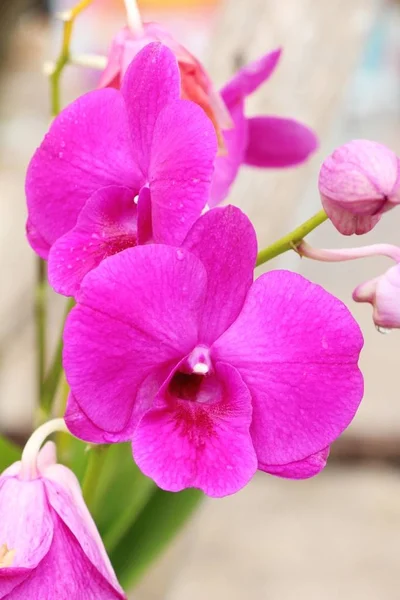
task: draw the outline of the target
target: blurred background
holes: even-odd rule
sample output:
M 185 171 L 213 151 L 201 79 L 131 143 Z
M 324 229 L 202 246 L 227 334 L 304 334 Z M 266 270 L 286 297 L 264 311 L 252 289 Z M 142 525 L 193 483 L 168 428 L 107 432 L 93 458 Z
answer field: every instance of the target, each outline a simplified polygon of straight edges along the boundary
M 366 341 L 361 363 L 367 385 L 364 402 L 352 426 L 334 447 L 327 469 L 317 478 L 301 482 L 285 481 L 260 473 L 246 489 L 234 496 L 217 501 L 206 500 L 186 530 L 135 591 L 136 600 L 215 600 L 241 600 L 249 597 L 262 600 L 400 600 L 400 389 L 399 384 L 400 334 L 380 335 L 373 327 L 370 306 L 353 304 L 350 294 L 356 285 L 380 273 L 388 263 L 382 259 L 332 265 L 317 264 L 290 253 L 268 263 L 268 268 L 287 268 L 301 272 L 345 301 L 363 329 Z M 247 213 L 257 228 L 260 247 L 266 246 L 320 209 L 316 181 L 321 160 L 336 146 L 358 136 L 384 142 L 400 155 L 400 3 L 393 0 L 180 0 L 144 0 L 140 3 L 145 20 L 158 20 L 204 62 L 219 86 L 241 65 L 277 46 L 284 46 L 282 62 L 271 80 L 247 103 L 247 114 L 276 114 L 298 118 L 314 128 L 321 138 L 320 151 L 305 165 L 296 169 L 261 171 L 242 169 L 230 199 Z M 32 312 L 35 258 L 24 237 L 25 212 L 24 179 L 26 165 L 49 125 L 49 93 L 42 63 L 58 54 L 61 29 L 53 13 L 72 7 L 72 1 L 0 0 L 0 260 L 1 282 L 0 323 L 0 431 L 22 440 L 32 426 L 34 395 L 34 342 Z M 111 36 L 124 24 L 123 4 L 117 0 L 98 0 L 78 19 L 72 44 L 75 52 L 106 53 Z M 68 66 L 62 81 L 64 103 L 96 85 L 99 73 Z M 400 212 L 392 211 L 359 243 L 400 242 Z M 308 238 L 315 246 L 355 245 L 358 240 L 341 238 L 327 222 Z M 51 318 L 57 326 L 61 304 L 53 297 Z

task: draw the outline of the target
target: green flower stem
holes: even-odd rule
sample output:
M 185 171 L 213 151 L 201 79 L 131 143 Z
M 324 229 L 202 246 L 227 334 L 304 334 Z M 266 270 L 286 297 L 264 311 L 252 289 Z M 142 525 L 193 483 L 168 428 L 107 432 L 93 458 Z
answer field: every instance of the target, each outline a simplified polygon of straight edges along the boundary
M 118 578 L 124 589 L 129 589 L 136 584 L 155 559 L 165 548 L 188 521 L 204 497 L 201 491 L 194 489 L 187 489 L 181 492 L 175 493 L 166 492 L 160 489 L 156 489 L 132 525 L 125 533 L 114 550 L 110 552 L 110 557 Z
M 47 294 L 46 271 L 46 262 L 37 256 L 37 273 L 36 278 L 35 305 L 34 309 L 35 315 L 36 343 L 36 349 L 37 353 L 36 360 L 37 397 L 39 403 L 42 396 L 44 381 L 46 357 L 46 308 Z
M 89 446 L 89 457 L 82 485 L 83 496 L 90 511 L 91 511 L 96 502 L 98 486 L 104 464 L 107 456 L 108 444 L 99 444 L 101 445 Z
M 74 22 L 77 16 L 92 3 L 93 0 L 81 0 L 77 5 L 70 10 L 62 14 L 61 17 L 64 23 L 62 44 L 59 56 L 49 73 L 50 87 L 51 112 L 53 117 L 59 114 L 61 109 L 60 88 L 60 81 L 61 75 L 65 67 L 70 61 L 70 46 Z
M 287 251 L 292 249 L 303 240 L 304 237 L 329 218 L 328 217 L 323 209 L 294 230 L 258 253 L 256 265 L 257 267 Z
M 67 302 L 64 317 L 62 321 L 62 325 L 53 359 L 42 387 L 41 398 L 41 403 L 40 403 L 42 414 L 48 417 L 51 413 L 57 390 L 63 372 L 62 363 L 63 337 L 64 324 L 67 316 L 74 305 L 74 301 L 71 297 Z

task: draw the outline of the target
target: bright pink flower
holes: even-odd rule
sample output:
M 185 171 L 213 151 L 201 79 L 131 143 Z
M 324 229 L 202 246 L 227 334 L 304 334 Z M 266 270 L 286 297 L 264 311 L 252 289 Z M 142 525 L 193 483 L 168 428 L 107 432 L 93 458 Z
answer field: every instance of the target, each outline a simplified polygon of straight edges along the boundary
M 390 150 L 381 144 L 366 140 L 354 140 L 336 149 L 323 163 L 319 177 L 319 189 L 323 206 L 328 216 L 339 232 L 345 235 L 355 234 L 360 235 L 370 231 L 379 221 L 383 213 L 400 203 L 400 163 L 398 157 Z
M 143 47 L 152 42 L 161 42 L 173 52 L 178 62 L 181 79 L 181 97 L 192 101 L 198 104 L 212 121 L 221 144 L 223 144 L 221 130 L 231 127 L 231 119 L 228 111 L 218 92 L 216 91 L 210 78 L 200 62 L 184 47 L 180 44 L 162 27 L 156 23 L 144 23 L 142 32 L 135 32 L 129 27 L 125 27 L 117 33 L 112 42 L 108 58 L 108 63 L 99 83 L 99 87 L 113 87 L 120 88 L 123 76 L 132 60 Z
M 258 116 L 246 119 L 244 111 L 246 97 L 250 95 L 271 76 L 280 58 L 281 50 L 278 49 L 249 64 L 240 70 L 224 87 L 221 92 L 222 97 L 232 117 L 234 127 L 223 132 L 227 153 L 217 157 L 212 189 L 210 206 L 215 206 L 227 197 L 230 187 L 236 177 L 242 163 L 255 167 L 280 168 L 296 165 L 306 160 L 311 153 L 315 151 L 318 145 L 318 141 L 312 130 L 306 126 L 292 119 L 273 116 Z
M 27 477 L 20 463 L 16 463 L 7 469 L 0 478 L 0 598 L 7 600 L 40 600 L 45 599 L 70 600 L 111 600 L 124 599 L 125 595 L 118 583 L 94 523 L 83 500 L 78 481 L 70 470 L 55 462 L 55 451 L 52 443 L 47 443 L 39 455 L 39 471 L 35 478 Z
M 378 328 L 387 329 L 400 328 L 400 264 L 397 264 L 388 270 L 381 276 L 360 285 L 353 291 L 353 299 L 357 302 L 367 302 L 373 305 L 373 321 Z
M 215 497 L 236 492 L 250 480 L 257 468 L 285 477 L 297 478 L 313 476 L 324 467 L 330 443 L 347 427 L 355 413 L 363 393 L 362 376 L 356 365 L 363 340 L 358 326 L 344 305 L 320 287 L 293 273 L 274 270 L 252 282 L 257 249 L 255 232 L 248 218 L 238 209 L 231 206 L 206 212 L 195 224 L 180 249 L 164 245 L 146 245 L 127 250 L 106 260 L 85 277 L 64 332 L 64 365 L 71 390 L 66 417 L 68 428 L 80 438 L 96 442 L 132 441 L 134 459 L 145 474 L 153 478 L 161 488 L 172 491 L 194 486 Z
M 179 72 L 175 58 L 169 49 L 159 43 L 149 45 L 140 52 L 127 71 L 121 90 L 107 89 L 93 91 L 76 100 L 55 119 L 48 134 L 35 154 L 28 169 L 26 187 L 29 215 L 27 230 L 30 243 L 39 255 L 49 259 L 49 279 L 55 290 L 66 295 L 74 295 L 84 275 L 104 258 L 125 248 L 148 241 L 180 244 L 207 202 L 216 151 L 216 138 L 212 124 L 196 104 L 180 99 Z

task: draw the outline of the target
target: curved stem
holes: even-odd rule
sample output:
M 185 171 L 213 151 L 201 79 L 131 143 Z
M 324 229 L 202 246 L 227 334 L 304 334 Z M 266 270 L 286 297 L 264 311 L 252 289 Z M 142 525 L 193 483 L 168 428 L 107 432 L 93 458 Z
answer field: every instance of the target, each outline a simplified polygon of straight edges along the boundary
M 101 473 L 106 457 L 109 446 L 108 444 L 102 444 L 95 446 L 91 446 L 89 450 L 90 453 L 87 467 L 82 485 L 83 496 L 90 511 L 95 504 L 96 498 L 97 488 Z
M 57 115 L 61 111 L 60 88 L 60 78 L 65 66 L 67 65 L 70 59 L 70 46 L 74 22 L 77 16 L 92 3 L 93 0 L 81 0 L 78 4 L 69 11 L 61 14 L 61 18 L 64 23 L 62 44 L 60 53 L 49 75 L 50 82 L 51 102 L 51 112 L 53 117 Z
M 140 14 L 136 0 L 124 0 L 127 14 L 127 21 L 130 28 L 135 34 L 139 35 L 143 35 L 143 27 L 141 18 Z
M 400 248 L 390 244 L 377 244 L 355 248 L 333 249 L 321 249 L 313 247 L 303 240 L 297 245 L 296 250 L 300 255 L 310 259 L 325 262 L 338 262 L 370 257 L 375 256 L 385 256 L 392 259 L 398 264 L 400 261 Z
M 25 479 L 29 479 L 37 477 L 37 457 L 42 445 L 48 436 L 58 431 L 68 432 L 64 419 L 58 418 L 46 422 L 33 432 L 26 444 L 23 451 L 21 459 L 21 478 Z
M 258 253 L 256 264 L 258 266 L 287 251 L 292 249 L 308 234 L 328 219 L 328 218 L 324 210 L 321 210 L 297 228 L 274 243 Z

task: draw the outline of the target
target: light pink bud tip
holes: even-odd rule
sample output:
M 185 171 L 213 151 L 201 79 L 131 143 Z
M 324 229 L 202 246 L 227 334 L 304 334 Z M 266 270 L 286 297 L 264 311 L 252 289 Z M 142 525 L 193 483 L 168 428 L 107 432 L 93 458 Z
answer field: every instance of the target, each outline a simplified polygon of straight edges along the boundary
M 383 213 L 400 203 L 400 160 L 391 150 L 376 142 L 365 140 L 354 140 L 335 150 L 324 162 L 321 168 L 319 178 L 319 189 L 323 206 L 330 219 L 339 232 L 345 235 L 358 234 L 363 234 L 371 230 L 379 221 Z

